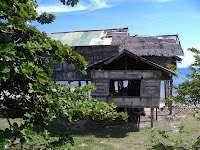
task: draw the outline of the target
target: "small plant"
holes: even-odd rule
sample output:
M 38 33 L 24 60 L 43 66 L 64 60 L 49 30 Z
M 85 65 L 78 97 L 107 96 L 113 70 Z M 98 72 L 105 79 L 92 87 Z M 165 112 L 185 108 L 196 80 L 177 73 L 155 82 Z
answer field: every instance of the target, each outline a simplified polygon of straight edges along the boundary
M 151 133 L 151 142 L 154 144 L 151 149 L 150 147 L 149 150 L 153 149 L 156 150 L 174 150 L 179 149 L 184 150 L 189 149 L 198 150 L 200 148 L 198 144 L 200 144 L 199 139 L 198 137 L 197 140 L 197 141 L 190 144 L 187 143 L 182 140 L 182 135 L 185 131 L 184 130 L 184 125 L 180 125 L 178 128 L 179 134 L 179 138 L 171 138 L 171 136 L 164 130 L 157 130 L 159 131 L 152 130 Z

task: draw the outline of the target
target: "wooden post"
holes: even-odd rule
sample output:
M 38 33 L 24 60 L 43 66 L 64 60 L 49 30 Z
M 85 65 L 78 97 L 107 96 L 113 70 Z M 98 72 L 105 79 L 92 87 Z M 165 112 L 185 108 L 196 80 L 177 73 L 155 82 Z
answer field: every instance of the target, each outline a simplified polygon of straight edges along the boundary
M 69 86 L 69 90 L 71 93 L 71 81 L 68 81 Z
M 138 117 L 138 123 L 137 121 L 138 127 L 139 130 L 140 128 L 140 114 Z
M 156 120 L 158 120 L 157 107 L 156 109 Z
M 118 93 L 120 92 L 119 88 L 120 90 L 120 86 L 119 82 L 121 81 L 117 81 L 118 85 Z
M 170 112 L 170 115 L 172 115 L 172 102 L 171 99 L 168 103 L 168 108 Z M 168 94 L 172 95 L 172 91 L 173 81 L 172 79 L 170 82 L 170 93 Z
M 169 92 L 169 82 L 168 81 L 164 81 L 165 93 L 165 100 L 169 99 L 168 98 Z M 165 106 L 169 105 L 168 104 L 168 102 L 165 102 Z
M 78 81 L 78 86 L 81 87 L 81 81 Z
M 90 92 L 89 94 L 90 91 L 89 91 L 87 92 L 88 98 L 90 96 Z M 86 85 L 88 85 L 88 81 L 86 81 Z
M 128 109 L 126 108 L 124 108 L 124 110 L 128 115 Z M 128 118 L 127 120 L 127 128 L 128 126 Z
M 151 108 L 151 128 L 153 128 L 154 116 L 154 108 Z

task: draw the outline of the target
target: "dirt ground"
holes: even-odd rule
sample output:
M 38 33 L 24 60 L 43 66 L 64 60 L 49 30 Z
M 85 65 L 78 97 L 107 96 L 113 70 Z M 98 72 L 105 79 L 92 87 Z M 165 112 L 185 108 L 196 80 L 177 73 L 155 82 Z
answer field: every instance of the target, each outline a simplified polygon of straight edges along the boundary
M 169 115 L 169 113 L 168 109 L 169 108 L 165 107 L 165 103 L 160 103 L 160 107 L 161 108 L 157 109 L 157 118 L 156 115 L 156 109 L 154 109 L 154 123 L 156 122 L 160 122 L 171 118 L 173 116 Z M 144 110 L 146 114 L 144 115 L 146 116 L 141 116 L 140 119 L 140 128 L 152 127 L 151 126 L 151 108 L 145 108 Z

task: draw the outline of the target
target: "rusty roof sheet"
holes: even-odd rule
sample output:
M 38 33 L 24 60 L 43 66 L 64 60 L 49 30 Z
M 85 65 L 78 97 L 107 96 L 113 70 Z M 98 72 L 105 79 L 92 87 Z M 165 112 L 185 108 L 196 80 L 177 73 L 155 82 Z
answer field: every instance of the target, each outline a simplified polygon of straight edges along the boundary
M 95 46 L 104 45 L 119 46 L 119 52 L 125 49 L 131 52 L 136 55 L 141 56 L 162 56 L 166 57 L 183 56 L 183 51 L 181 47 L 178 35 L 171 35 L 149 36 L 129 36 L 129 32 L 128 28 L 120 28 L 118 29 L 94 30 L 78 31 L 71 32 L 67 32 L 51 33 L 47 34 L 51 39 L 60 41 L 64 44 L 68 44 L 70 46 Z
M 51 33 L 47 34 L 48 36 L 49 37 L 54 40 L 58 40 L 62 42 L 63 44 L 67 44 L 70 46 L 89 46 L 108 45 L 120 45 L 125 42 L 125 38 L 128 34 L 128 28 L 119 28 L 121 29 L 116 29 L 98 30 L 93 30 L 79 31 L 69 32 Z

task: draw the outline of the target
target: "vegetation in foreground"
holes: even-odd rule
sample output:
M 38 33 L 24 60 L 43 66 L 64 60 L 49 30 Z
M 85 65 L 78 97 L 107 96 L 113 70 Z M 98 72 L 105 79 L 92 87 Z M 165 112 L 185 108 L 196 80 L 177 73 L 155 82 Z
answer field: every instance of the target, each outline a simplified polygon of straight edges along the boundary
M 90 127 L 83 130 L 67 130 L 66 122 L 61 119 L 58 119 L 49 125 L 48 128 L 51 135 L 52 133 L 52 138 L 58 138 L 59 132 L 58 128 L 54 128 L 59 125 L 62 126 L 63 131 L 72 136 L 75 142 L 72 149 L 77 150 L 99 149 L 110 150 L 124 149 L 137 150 L 142 150 L 155 147 L 155 145 L 159 145 L 161 142 L 165 145 L 175 146 L 175 139 L 178 143 L 178 146 L 182 146 L 189 147 L 197 141 L 197 137 L 200 136 L 200 127 L 199 125 L 200 121 L 196 118 L 200 117 L 200 113 L 195 113 L 197 112 L 188 110 L 186 111 L 182 111 L 176 115 L 180 119 L 168 121 L 164 120 L 163 121 L 155 122 L 155 126 L 153 129 L 149 128 L 144 128 L 139 131 L 132 128 L 118 127 L 110 129 L 102 128 L 96 128 Z M 44 140 L 42 135 L 38 134 L 39 135 L 34 135 L 33 140 L 23 146 L 26 148 L 33 144 L 37 146 L 40 142 Z M 0 129 L 4 129 L 9 126 L 4 118 L 0 123 Z M 14 149 L 19 148 L 20 144 L 16 144 L 16 145 L 12 147 Z M 21 122 L 21 119 L 15 119 L 11 122 Z M 181 137 L 179 130 L 182 125 L 183 127 Z M 163 136 L 169 136 L 169 140 Z M 161 132 L 165 133 L 167 134 L 161 134 Z M 174 142 L 171 140 L 174 139 Z
M 28 149 L 34 149 L 38 147 L 49 149 L 65 149 L 71 147 L 73 144 L 73 139 L 67 134 L 60 129 L 58 138 L 52 138 L 47 128 L 48 124 L 58 116 L 63 118 L 67 123 L 77 119 L 81 119 L 85 118 L 94 120 L 96 119 L 108 122 L 117 118 L 126 119 L 127 115 L 124 113 L 119 113 L 115 111 L 115 106 L 102 102 L 98 102 L 94 99 L 87 96 L 87 92 L 93 89 L 93 87 L 88 85 L 82 88 L 76 88 L 74 92 L 71 92 L 69 86 L 61 86 L 51 82 L 51 78 L 48 76 L 52 75 L 51 65 L 54 64 L 66 62 L 69 64 L 73 64 L 82 75 L 86 74 L 87 63 L 84 58 L 75 52 L 74 49 L 58 41 L 52 40 L 47 37 L 46 33 L 40 32 L 36 27 L 31 25 L 31 21 L 37 21 L 38 23 L 45 24 L 52 23 L 56 17 L 53 14 L 43 13 L 39 15 L 36 11 L 37 5 L 36 0 L 1 0 L 0 3 L 0 112 L 7 120 L 9 125 L 6 129 L 0 131 L 0 149 L 10 149 L 18 140 L 20 144 L 20 149 L 25 149 L 24 146 L 27 142 L 32 141 L 35 134 L 41 135 L 44 139 L 34 145 L 29 145 Z M 64 4 L 73 6 L 78 3 L 78 0 L 59 0 Z M 18 117 L 22 118 L 24 122 L 11 122 L 10 119 Z M 39 128 L 39 130 L 34 129 Z
M 123 113 L 118 113 L 114 110 L 115 106 L 111 105 L 111 106 L 103 102 L 99 102 L 89 97 L 87 97 L 86 92 L 92 88 L 87 86 L 82 89 L 78 89 L 72 94 L 67 87 L 61 87 L 51 82 L 50 78 L 47 76 L 52 74 L 51 67 L 50 68 L 51 63 L 61 63 L 65 61 L 70 64 L 74 64 L 77 69 L 83 74 L 86 74 L 87 63 L 82 56 L 76 53 L 73 49 L 66 45 L 62 45 L 59 41 L 53 41 L 48 38 L 46 34 L 39 31 L 33 26 L 30 23 L 37 20 L 41 24 L 51 23 L 56 17 L 52 14 L 43 13 L 39 16 L 36 11 L 37 3 L 33 0 L 1 0 L 0 3 L 0 92 L 1 96 L 0 101 L 0 110 L 2 114 L 7 120 L 9 125 L 6 129 L 4 128 L 0 133 L 1 149 L 10 149 L 15 146 L 16 142 L 20 142 L 20 149 L 34 149 L 39 148 L 54 149 L 52 148 L 65 149 L 70 147 L 74 144 L 72 138 L 60 127 L 56 137 L 49 130 L 48 125 L 58 116 L 64 119 L 68 123 L 73 120 L 86 118 L 89 119 L 99 119 L 108 122 L 118 118 L 125 119 L 128 117 Z M 196 53 L 195 60 L 191 67 L 193 72 L 189 77 L 190 79 L 179 87 L 178 88 L 178 96 L 172 99 L 181 103 L 196 105 L 199 101 L 200 90 L 199 83 L 200 80 L 199 69 L 200 64 L 199 51 L 195 49 L 190 49 Z M 73 6 L 77 4 L 78 0 L 59 0 L 65 4 Z M 9 118 L 15 118 L 20 116 L 24 120 L 11 122 Z M 140 137 L 141 132 L 136 136 Z M 125 144 L 129 147 L 129 142 Z M 34 141 L 33 144 L 28 144 Z M 45 55 L 47 58 L 43 59 Z M 192 123 L 191 128 L 194 127 Z M 62 126 L 56 126 L 57 128 Z

